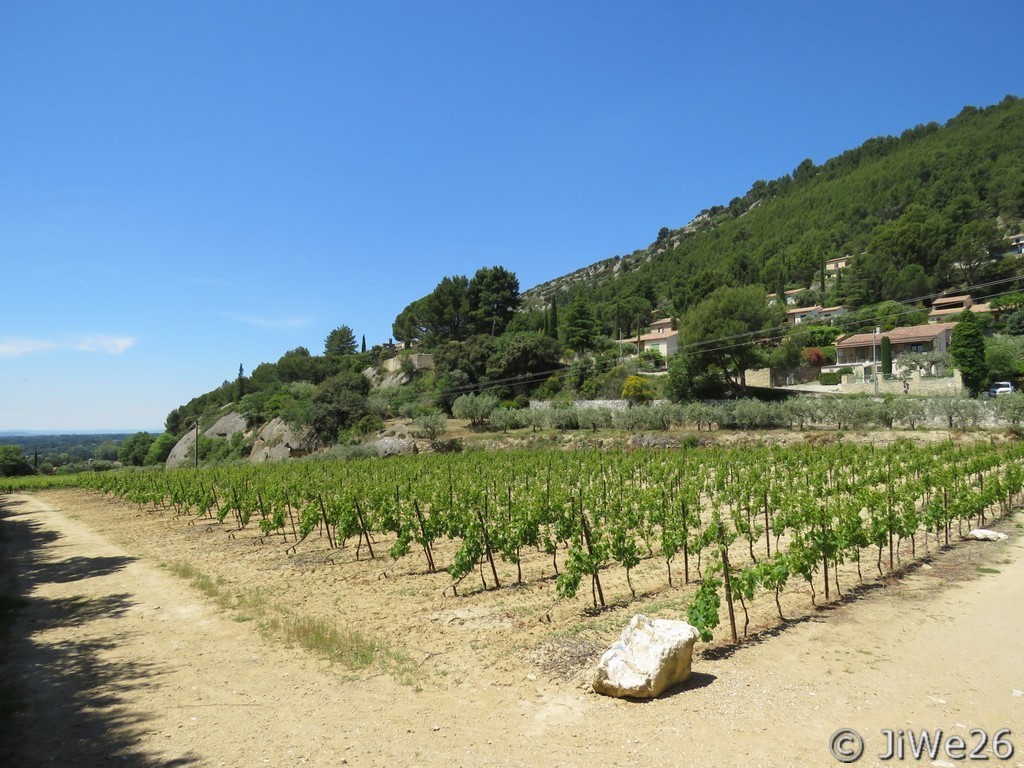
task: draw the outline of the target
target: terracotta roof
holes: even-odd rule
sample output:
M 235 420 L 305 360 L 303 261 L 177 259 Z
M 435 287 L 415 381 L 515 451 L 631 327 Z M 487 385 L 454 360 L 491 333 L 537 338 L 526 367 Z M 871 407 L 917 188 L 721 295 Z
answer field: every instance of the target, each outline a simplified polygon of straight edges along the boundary
M 987 303 L 975 304 L 968 308 L 961 307 L 941 308 L 933 308 L 929 313 L 928 317 L 953 316 L 968 310 L 975 313 L 980 313 L 991 312 L 991 306 Z
M 673 337 L 678 336 L 679 331 L 668 331 L 670 332 L 656 333 L 650 333 L 644 334 L 639 337 L 639 341 L 650 341 L 665 340 Z M 631 337 L 618 340 L 621 343 L 637 343 L 638 341 L 637 337 Z
M 906 327 L 898 327 L 888 331 L 884 331 L 876 335 L 872 333 L 861 333 L 844 338 L 835 344 L 835 348 L 850 348 L 870 346 L 874 343 L 880 343 L 881 336 L 887 336 L 894 343 L 909 343 L 925 341 L 932 341 L 946 331 L 955 327 L 957 323 L 938 323 Z
M 812 311 L 817 310 L 822 310 L 822 306 L 818 305 L 803 307 L 797 307 L 791 308 L 787 310 L 787 314 L 793 314 Z
M 946 296 L 935 299 L 932 306 L 950 304 L 960 304 L 972 300 L 971 295 L 960 295 L 956 296 Z

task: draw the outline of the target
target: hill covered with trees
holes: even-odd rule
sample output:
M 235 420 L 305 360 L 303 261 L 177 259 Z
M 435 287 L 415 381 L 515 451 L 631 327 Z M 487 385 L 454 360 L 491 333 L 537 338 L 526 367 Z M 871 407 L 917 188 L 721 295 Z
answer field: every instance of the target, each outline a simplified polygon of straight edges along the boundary
M 254 426 L 274 417 L 311 428 L 324 445 L 374 431 L 389 415 L 424 416 L 441 408 L 449 413 L 460 397 L 477 392 L 520 405 L 529 397 L 621 397 L 625 383 L 645 359 L 624 365 L 618 339 L 643 331 L 658 317 L 680 318 L 687 376 L 671 385 L 676 396 L 692 396 L 742 384 L 743 367 L 769 362 L 793 364 L 807 345 L 828 346 L 838 334 L 834 328 L 804 328 L 801 340 L 787 344 L 780 308 L 767 305 L 764 294 L 802 288 L 807 302 L 848 307 L 847 330 L 921 322 L 932 297 L 946 291 L 968 289 L 977 300 L 1012 292 L 1020 265 L 1006 238 L 1024 228 L 1024 100 L 1010 95 L 996 106 L 967 108 L 946 123 L 918 125 L 896 136 L 874 138 L 819 165 L 808 158 L 781 179 L 755 181 L 745 194 L 706 209 L 681 229 L 662 228 L 653 244 L 626 256 L 607 259 L 522 293 L 514 272 L 504 266 L 482 267 L 472 276 L 450 275 L 397 314 L 392 332 L 403 348 L 432 352 L 434 368 L 417 371 L 403 363 L 405 386 L 371 390 L 364 371 L 404 352 L 393 345 L 359 346 L 350 326 L 340 326 L 325 341 L 322 355 L 301 346 L 173 410 L 166 421 L 168 434 L 178 435 L 230 403 Z M 700 345 L 725 335 L 744 339 L 714 351 Z M 840 273 L 828 273 L 825 262 L 849 255 L 851 264 Z M 1010 364 L 1019 366 L 1019 352 L 1009 351 Z M 754 343 L 769 336 L 775 349 Z
M 580 294 L 591 304 L 602 334 L 627 335 L 654 313 L 679 317 L 721 286 L 760 285 L 773 292 L 797 287 L 818 289 L 821 303 L 862 306 L 886 300 L 904 301 L 970 285 L 977 299 L 1005 289 L 984 284 L 1016 273 L 1016 261 L 996 258 L 1009 249 L 1004 236 L 1020 232 L 1024 215 L 1024 100 L 1008 95 L 1000 104 L 983 108 L 967 107 L 943 125 L 930 123 L 907 129 L 899 136 L 877 137 L 819 165 L 807 158 L 789 174 L 773 181 L 756 180 L 745 194 L 705 210 L 681 230 L 662 229 L 652 245 L 623 257 L 603 261 L 525 292 L 524 302 L 539 318 L 552 303 L 567 307 Z M 826 260 L 852 255 L 851 267 L 832 283 L 823 277 Z

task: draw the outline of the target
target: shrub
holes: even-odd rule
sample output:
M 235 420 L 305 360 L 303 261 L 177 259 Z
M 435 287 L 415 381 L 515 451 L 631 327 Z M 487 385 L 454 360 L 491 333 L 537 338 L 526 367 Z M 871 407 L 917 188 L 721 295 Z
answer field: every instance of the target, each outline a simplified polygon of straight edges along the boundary
M 446 417 L 443 413 L 427 413 L 419 415 L 415 418 L 413 423 L 416 428 L 423 436 L 429 440 L 434 441 L 446 432 L 448 427 L 448 421 Z
M 821 413 L 821 404 L 819 400 L 813 397 L 801 396 L 796 396 L 784 402 L 781 407 L 782 412 L 787 416 L 791 423 L 796 423 L 799 430 L 803 430 L 808 423 L 812 423 L 818 419 Z
M 643 377 L 634 375 L 628 377 L 623 386 L 620 396 L 635 405 L 648 404 L 654 399 L 655 394 L 654 390 L 650 383 Z
M 369 435 L 383 430 L 384 426 L 383 420 L 377 415 L 373 414 L 367 414 L 354 424 L 354 431 L 361 435 Z
M 576 410 L 577 422 L 580 429 L 589 429 L 593 431 L 611 426 L 613 422 L 612 412 L 609 408 L 601 407 L 578 407 Z
M 506 432 L 510 429 L 515 429 L 524 426 L 519 411 L 513 408 L 496 408 L 490 415 L 490 421 L 492 426 L 496 429 Z
M 819 375 L 819 384 L 826 386 L 836 385 L 841 383 L 841 374 L 838 372 L 821 372 Z
M 498 406 L 498 399 L 492 395 L 482 394 L 468 394 L 460 396 L 454 401 L 452 411 L 454 418 L 468 419 L 471 426 L 481 426 Z

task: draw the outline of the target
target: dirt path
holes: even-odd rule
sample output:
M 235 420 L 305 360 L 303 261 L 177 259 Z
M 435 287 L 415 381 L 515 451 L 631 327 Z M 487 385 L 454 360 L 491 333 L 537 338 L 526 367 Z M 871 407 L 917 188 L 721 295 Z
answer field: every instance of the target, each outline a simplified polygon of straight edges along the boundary
M 158 564 L 198 558 L 197 532 L 171 519 L 158 522 L 86 494 L 4 497 L 3 557 L 17 575 L 14 588 L 27 599 L 8 635 L 8 659 L 2 674 L 21 691 L 15 733 L 0 734 L 0 765 L 121 766 L 369 766 L 615 765 L 834 766 L 827 739 L 840 726 L 863 733 L 868 749 L 860 765 L 892 765 L 876 757 L 886 749 L 882 728 L 936 729 L 967 735 L 970 728 L 1011 728 L 1017 755 L 1004 764 L 1024 766 L 1024 559 L 1018 530 L 1008 543 L 968 545 L 954 565 L 971 579 L 947 584 L 941 557 L 892 588 L 790 625 L 776 636 L 717 659 L 697 658 L 694 677 L 682 690 L 643 705 L 599 697 L 530 665 L 525 650 L 549 637 L 515 611 L 515 590 L 507 590 L 506 621 L 473 624 L 480 606 L 436 604 L 418 593 L 402 604 L 394 583 L 365 578 L 358 591 L 341 593 L 342 610 L 397 623 L 389 638 L 404 650 L 423 650 L 415 663 L 422 676 L 404 684 L 385 674 L 359 675 L 274 641 Z M 204 547 L 202 568 L 228 584 L 261 581 L 272 592 L 275 572 L 297 586 L 294 572 L 254 567 L 249 550 Z M 296 606 L 319 604 L 296 587 Z

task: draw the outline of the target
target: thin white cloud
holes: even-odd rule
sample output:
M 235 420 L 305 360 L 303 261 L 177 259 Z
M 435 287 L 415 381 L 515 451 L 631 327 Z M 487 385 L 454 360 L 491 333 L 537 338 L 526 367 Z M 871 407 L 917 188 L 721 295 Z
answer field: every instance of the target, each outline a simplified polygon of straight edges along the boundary
M 57 343 L 51 341 L 40 339 L 33 339 L 13 337 L 7 337 L 0 340 L 0 357 L 16 357 L 39 352 L 51 350 L 60 347 Z
M 233 321 L 266 329 L 296 329 L 306 326 L 310 322 L 308 318 L 290 317 L 273 317 L 250 315 L 228 312 L 224 312 L 223 316 Z
M 60 341 L 14 337 L 0 338 L 0 358 L 21 356 L 43 352 L 65 349 L 94 353 L 121 354 L 137 342 L 134 337 L 93 334 L 73 337 Z
M 77 351 L 92 352 L 101 352 L 114 355 L 121 354 L 136 343 L 136 339 L 132 337 L 95 334 L 76 338 L 70 346 Z

